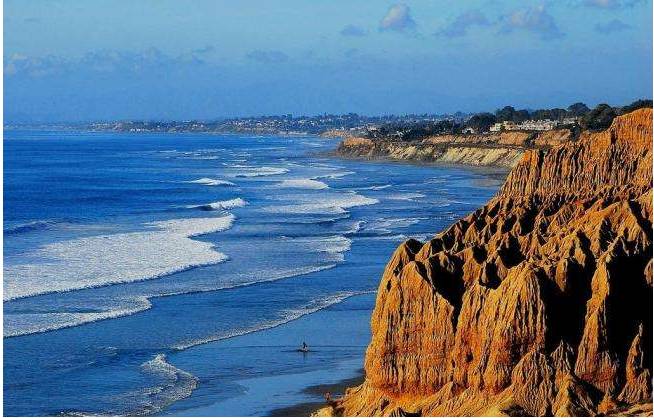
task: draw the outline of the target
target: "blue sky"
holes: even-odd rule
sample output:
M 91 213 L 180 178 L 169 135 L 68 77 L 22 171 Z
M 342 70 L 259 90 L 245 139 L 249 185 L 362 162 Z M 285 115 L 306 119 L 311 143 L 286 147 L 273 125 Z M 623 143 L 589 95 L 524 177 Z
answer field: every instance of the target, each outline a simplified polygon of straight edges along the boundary
M 149 0 L 134 1 L 74 0 L 58 1 L 4 0 L 4 47 L 5 121 L 71 121 L 121 119 L 207 119 L 242 115 L 343 113 L 382 114 L 493 110 L 506 104 L 530 108 L 564 106 L 580 100 L 592 105 L 602 102 L 621 105 L 652 93 L 652 0 L 447 1 L 443 0 L 394 1 L 332 0 L 187 1 Z

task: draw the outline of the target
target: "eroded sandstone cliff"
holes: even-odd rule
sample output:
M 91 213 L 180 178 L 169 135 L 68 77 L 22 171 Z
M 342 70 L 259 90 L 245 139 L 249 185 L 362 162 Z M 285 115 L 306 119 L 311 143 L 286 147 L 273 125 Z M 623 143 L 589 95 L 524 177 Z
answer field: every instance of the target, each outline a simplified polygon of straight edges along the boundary
M 652 387 L 652 109 L 642 109 L 620 117 L 604 133 L 583 133 L 578 141 L 567 142 L 548 150 L 529 150 L 511 172 L 499 193 L 487 204 L 425 243 L 409 240 L 396 249 L 382 277 L 371 322 L 372 338 L 365 359 L 366 381 L 360 386 L 349 389 L 343 399 L 321 412 L 342 415 L 592 415 L 630 412 L 651 414 Z
M 536 148 L 548 148 L 571 140 L 571 132 L 566 129 L 543 132 L 508 132 L 480 135 L 438 135 L 415 141 L 397 141 L 385 139 L 372 139 L 356 137 L 348 137 L 343 139 L 336 151 L 341 156 L 372 159 L 379 158 L 425 162 L 435 162 L 482 166 L 494 166 L 510 168 L 518 163 L 526 150 Z

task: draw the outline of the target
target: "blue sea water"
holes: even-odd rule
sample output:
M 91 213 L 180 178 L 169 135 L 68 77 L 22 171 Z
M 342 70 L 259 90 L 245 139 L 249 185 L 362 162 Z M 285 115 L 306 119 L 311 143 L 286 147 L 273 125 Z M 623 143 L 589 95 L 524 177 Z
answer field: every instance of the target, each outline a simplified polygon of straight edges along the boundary
M 294 137 L 182 134 L 141 134 L 11 130 L 4 133 L 4 415 L 114 414 L 227 415 L 264 415 L 274 408 L 308 400 L 301 387 L 352 376 L 360 367 L 369 336 L 368 321 L 378 281 L 385 264 L 396 245 L 411 236 L 424 240 L 482 204 L 497 190 L 497 181 L 486 172 L 465 168 L 342 160 L 327 156 L 336 141 L 313 137 Z M 315 350 L 305 356 L 294 349 L 305 340 Z

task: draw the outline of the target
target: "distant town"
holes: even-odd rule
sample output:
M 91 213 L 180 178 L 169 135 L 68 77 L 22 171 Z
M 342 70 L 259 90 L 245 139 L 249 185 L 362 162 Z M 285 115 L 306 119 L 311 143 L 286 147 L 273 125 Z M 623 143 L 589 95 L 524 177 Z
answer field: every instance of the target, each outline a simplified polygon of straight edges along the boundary
M 335 132 L 364 132 L 368 129 L 391 124 L 412 125 L 427 124 L 449 119 L 463 121 L 469 115 L 461 113 L 450 115 L 407 115 L 367 116 L 350 113 L 341 115 L 328 114 L 313 116 L 294 116 L 290 114 L 271 116 L 247 117 L 210 121 L 128 121 L 95 123 L 88 125 L 89 129 L 102 131 L 145 132 L 194 132 L 227 133 L 268 134 L 285 135 L 316 135 L 330 131 Z
M 83 124 L 60 124 L 54 127 L 61 129 L 80 129 L 94 131 L 108 131 L 142 133 L 153 132 L 227 133 L 265 135 L 290 135 L 356 136 L 374 139 L 415 140 L 434 135 L 446 134 L 461 135 L 486 135 L 506 131 L 546 131 L 558 129 L 585 130 L 599 130 L 607 128 L 616 116 L 643 107 L 652 107 L 652 100 L 638 100 L 628 105 L 616 107 L 601 103 L 592 109 L 583 103 L 575 103 L 565 108 L 530 110 L 506 106 L 491 113 L 471 113 L 404 115 L 366 116 L 353 113 L 340 115 L 294 116 L 290 114 L 274 116 L 244 117 L 210 121 L 191 120 L 187 121 L 126 121 L 98 122 Z M 20 129 L 28 126 L 7 124 L 4 129 Z

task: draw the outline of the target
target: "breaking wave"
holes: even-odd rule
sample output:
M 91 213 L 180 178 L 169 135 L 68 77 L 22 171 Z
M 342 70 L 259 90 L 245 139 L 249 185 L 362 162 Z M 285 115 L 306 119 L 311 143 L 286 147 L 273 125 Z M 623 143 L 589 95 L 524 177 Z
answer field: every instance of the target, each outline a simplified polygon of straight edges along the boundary
M 374 232 L 377 234 L 390 234 L 398 230 L 404 229 L 419 222 L 428 219 L 426 218 L 381 218 L 367 222 L 364 229 L 364 232 Z
M 354 193 L 350 193 L 339 196 L 327 196 L 321 199 L 315 199 L 305 202 L 296 204 L 273 206 L 268 207 L 263 210 L 273 213 L 298 214 L 342 214 L 348 212 L 345 210 L 352 207 L 378 204 L 379 200 L 374 198 L 370 198 Z
M 24 313 L 17 314 L 7 313 L 3 314 L 3 323 L 4 327 L 3 332 L 4 337 L 11 337 L 52 331 L 107 319 L 112 319 L 130 315 L 150 309 L 152 305 L 147 297 L 141 296 L 120 301 L 112 300 L 112 302 L 120 302 L 119 306 L 105 311 L 93 312 L 72 312 Z
M 39 263 L 5 265 L 4 274 L 4 301 L 49 293 L 61 292 L 153 279 L 195 267 L 220 263 L 229 259 L 226 255 L 215 250 L 213 244 L 190 239 L 192 237 L 230 229 L 235 218 L 232 214 L 220 217 L 182 219 L 154 222 L 145 225 L 156 229 L 155 230 L 78 238 L 73 240 L 51 243 L 34 251 L 32 255 L 41 259 Z
M 278 175 L 286 173 L 290 171 L 286 168 L 280 167 L 260 166 L 262 167 L 244 166 L 239 167 L 233 166 L 235 168 L 239 168 L 240 170 L 238 173 L 234 174 L 234 177 L 241 177 L 246 178 Z
M 177 350 L 184 350 L 196 346 L 212 342 L 236 337 L 252 333 L 277 327 L 342 302 L 351 297 L 364 294 L 374 293 L 376 291 L 344 291 L 328 297 L 320 299 L 315 299 L 300 308 L 289 309 L 282 311 L 279 318 L 267 321 L 248 327 L 228 331 L 203 338 L 184 341 L 172 347 Z
M 390 184 L 386 184 L 384 185 L 370 186 L 366 187 L 352 188 L 355 190 L 372 190 L 377 191 L 392 187 L 392 185 Z
M 316 180 L 325 179 L 336 179 L 344 177 L 349 175 L 356 174 L 355 172 L 351 171 L 342 171 L 344 172 L 340 172 L 330 173 L 313 177 L 312 179 Z
M 122 405 L 127 405 L 127 411 L 120 411 L 120 415 L 136 416 L 155 415 L 170 405 L 182 399 L 188 398 L 198 386 L 198 379 L 190 373 L 176 367 L 169 363 L 165 354 L 157 354 L 153 359 L 146 362 L 141 365 L 141 371 L 155 378 L 159 381 L 158 385 L 127 393 L 119 396 Z M 131 409 L 129 405 L 135 405 Z
M 132 315 L 150 309 L 152 305 L 150 299 L 154 297 L 162 297 L 196 293 L 201 293 L 247 287 L 266 282 L 272 282 L 293 277 L 305 275 L 333 268 L 338 264 L 332 263 L 324 265 L 296 267 L 263 271 L 258 274 L 251 274 L 248 281 L 237 283 L 228 283 L 199 288 L 195 287 L 181 290 L 172 290 L 150 295 L 145 295 L 123 300 L 110 299 L 108 303 L 119 303 L 119 305 L 106 310 L 88 313 L 74 312 L 57 312 L 36 314 L 17 313 L 19 314 L 7 313 L 3 316 L 4 330 L 4 337 L 11 337 L 41 333 L 78 326 L 83 324 Z M 327 253 L 327 258 L 336 261 L 343 258 L 333 245 L 330 249 L 323 246 L 323 252 Z M 349 245 L 341 243 L 341 247 L 349 249 Z M 334 244 L 340 245 L 335 239 Z
M 328 185 L 323 182 L 317 180 L 309 179 L 293 179 L 289 180 L 284 180 L 275 186 L 282 188 L 292 188 L 305 189 L 320 190 L 328 188 Z
M 416 201 L 414 200 L 422 198 L 426 197 L 426 195 L 422 193 L 399 193 L 397 194 L 390 195 L 386 197 L 389 200 Z
M 205 204 L 199 205 L 190 205 L 185 207 L 192 209 L 199 209 L 207 211 L 214 211 L 227 210 L 240 207 L 247 205 L 247 202 L 241 198 L 232 199 Z
M 232 182 L 225 180 L 209 178 L 204 177 L 206 178 L 200 178 L 195 180 L 187 181 L 187 183 L 199 184 L 209 186 L 234 186 L 236 185 Z

